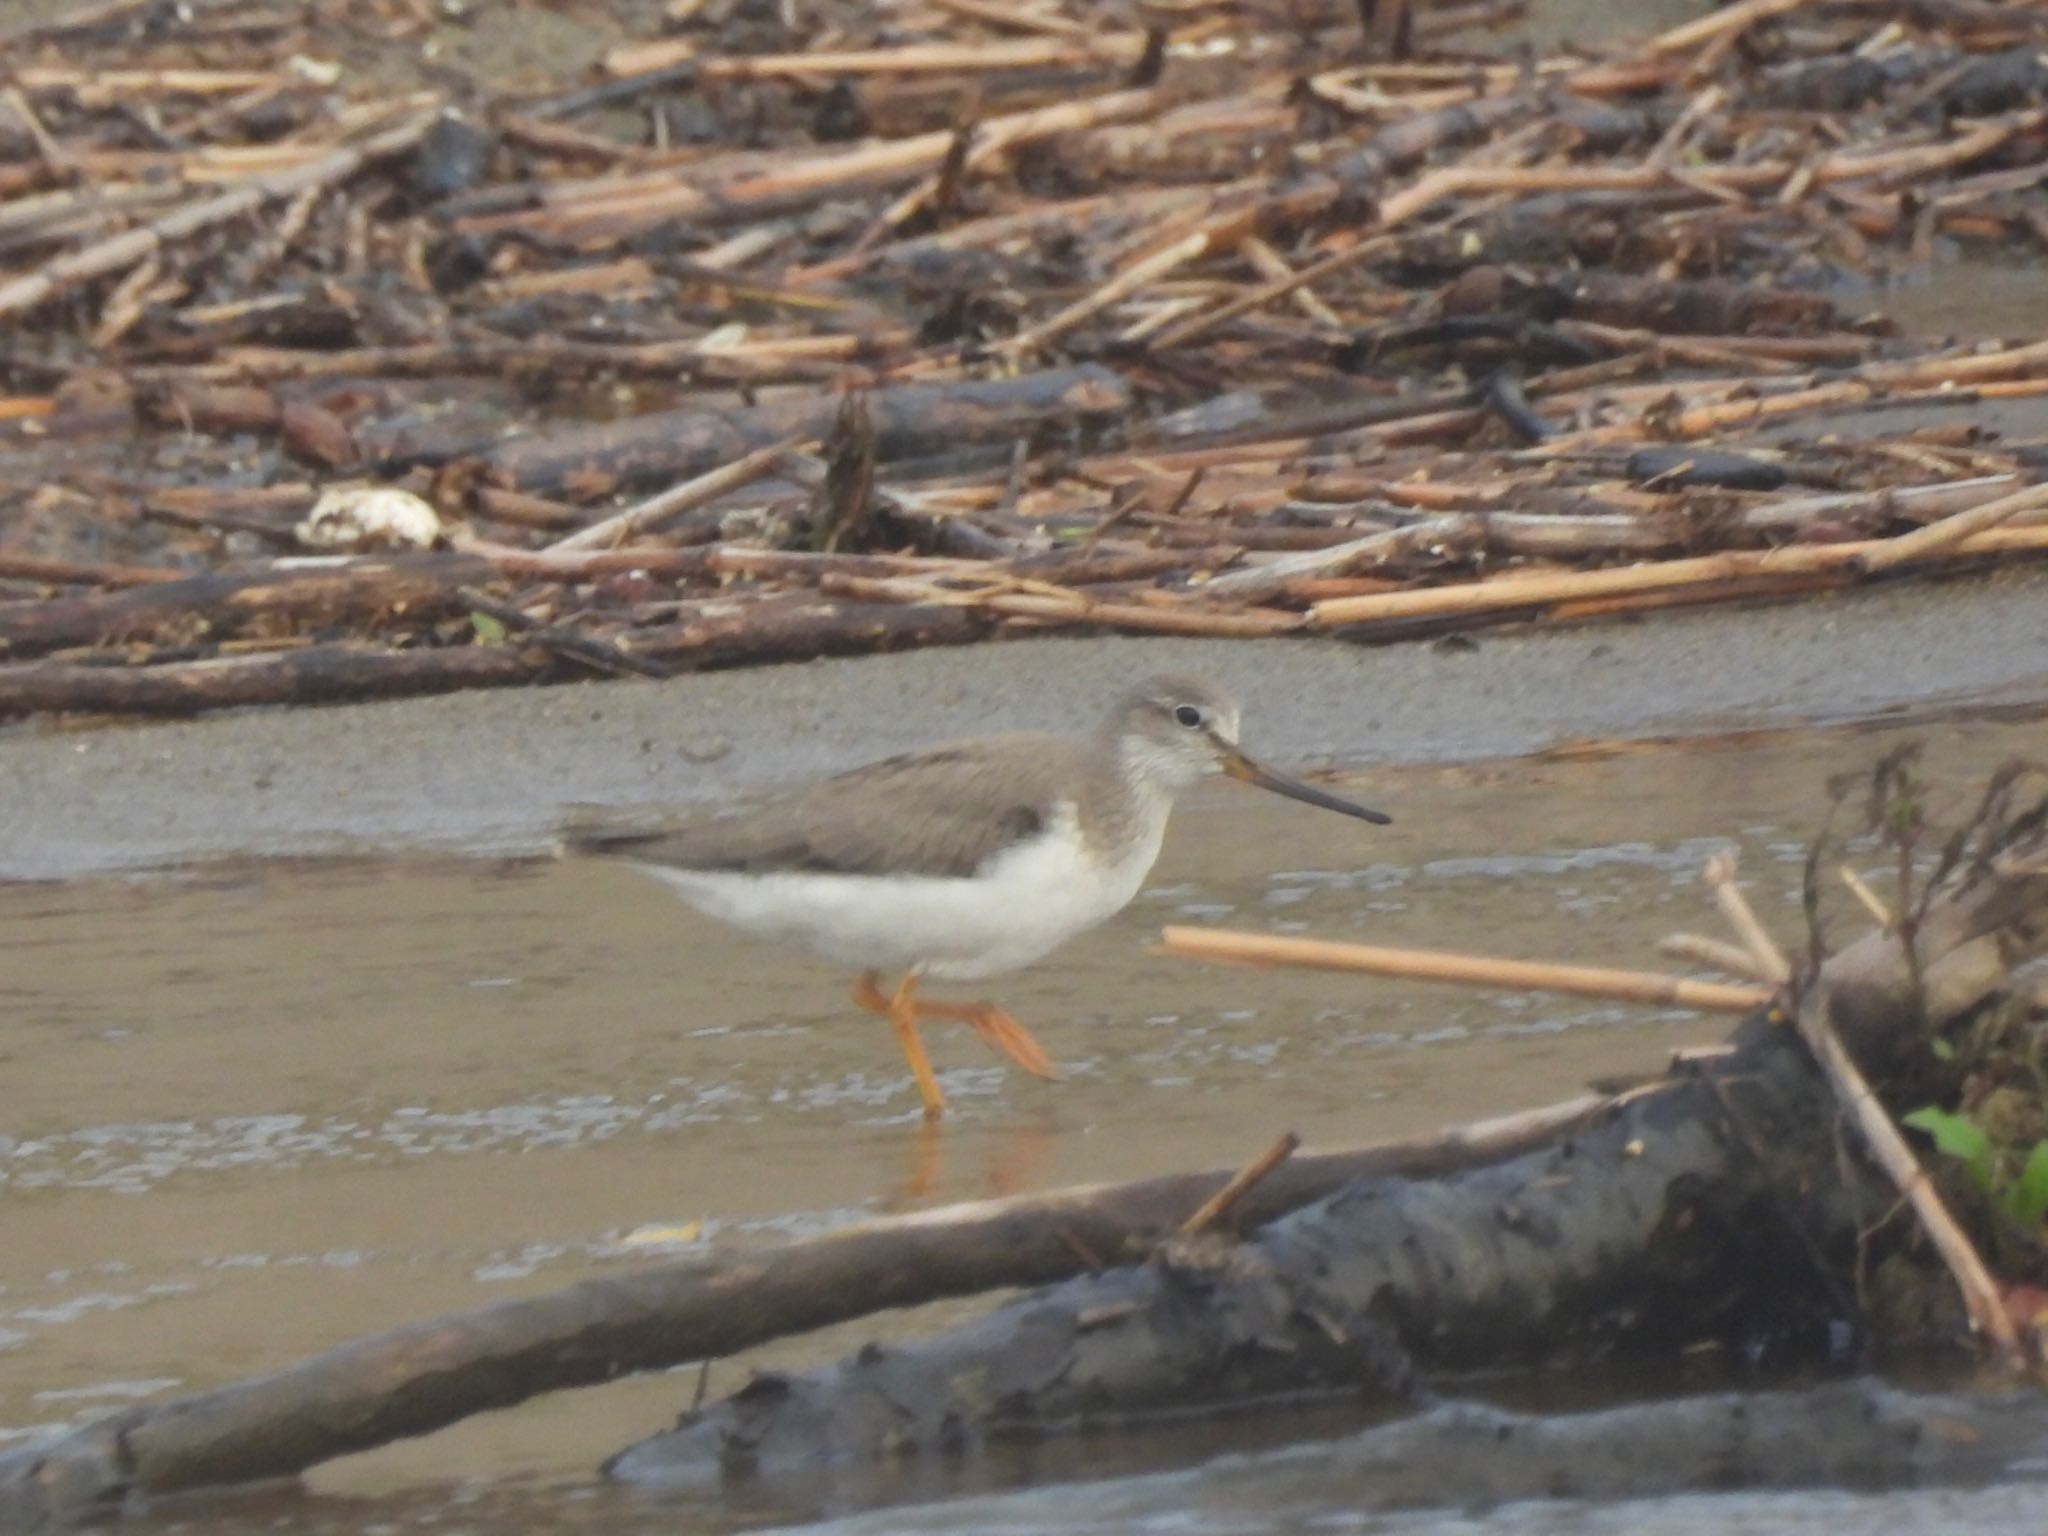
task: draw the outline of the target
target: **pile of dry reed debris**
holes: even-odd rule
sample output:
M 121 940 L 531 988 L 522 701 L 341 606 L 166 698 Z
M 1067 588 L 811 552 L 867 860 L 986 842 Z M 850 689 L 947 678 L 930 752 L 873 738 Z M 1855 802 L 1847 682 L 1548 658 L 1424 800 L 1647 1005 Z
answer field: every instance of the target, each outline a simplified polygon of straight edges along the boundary
M 2048 550 L 2042 442 L 1987 434 L 1968 405 L 2048 393 L 2048 343 L 1959 345 L 1899 335 L 1872 310 L 1872 279 L 1952 258 L 1960 243 L 2048 244 L 2048 5 L 2032 0 L 1741 0 L 1648 40 L 1534 49 L 1506 0 L 1427 8 L 1322 0 L 769 3 L 717 0 L 468 18 L 459 0 L 99 0 L 0 38 L 0 319 L 0 711 L 189 709 L 707 666 L 1072 629 L 1370 639 L 1825 590 L 1899 571 L 1954 570 Z M 543 72 L 497 61 L 474 32 L 548 24 L 593 56 Z

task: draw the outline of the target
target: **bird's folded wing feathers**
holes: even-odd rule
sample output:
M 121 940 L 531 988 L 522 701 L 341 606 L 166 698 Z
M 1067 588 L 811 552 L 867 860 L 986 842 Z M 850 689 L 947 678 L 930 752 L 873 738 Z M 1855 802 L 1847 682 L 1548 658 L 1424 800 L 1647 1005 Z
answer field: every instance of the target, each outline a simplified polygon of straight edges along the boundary
M 1001 849 L 1042 829 L 1073 748 L 1060 738 L 1012 738 L 956 745 L 884 760 L 732 816 L 664 832 L 575 832 L 565 840 L 575 850 L 685 869 L 746 873 L 790 872 L 967 877 Z

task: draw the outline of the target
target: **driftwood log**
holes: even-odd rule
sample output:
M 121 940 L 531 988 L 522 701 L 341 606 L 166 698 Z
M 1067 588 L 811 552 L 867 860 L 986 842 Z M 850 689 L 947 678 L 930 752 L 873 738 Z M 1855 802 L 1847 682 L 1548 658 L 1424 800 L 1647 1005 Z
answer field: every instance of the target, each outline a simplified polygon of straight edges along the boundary
M 471 555 L 452 553 L 361 559 L 303 560 L 252 572 L 220 572 L 132 586 L 107 593 L 0 604 L 0 656 L 19 659 L 69 647 L 113 644 L 176 633 L 185 636 L 232 632 L 267 621 L 330 622 L 376 609 L 427 610 L 452 605 L 457 585 L 491 580 L 495 573 L 489 562 Z
M 131 667 L 112 657 L 104 663 L 40 661 L 0 667 L 0 718 L 43 712 L 58 712 L 182 716 L 241 706 L 329 703 L 440 692 L 458 688 L 503 686 L 540 680 L 561 666 L 553 655 L 538 646 L 459 646 L 398 650 L 375 646 L 341 643 Z
M 834 395 L 809 394 L 747 408 L 678 410 L 510 440 L 484 455 L 492 480 L 530 495 L 586 500 L 624 490 L 648 490 L 697 475 L 785 439 L 823 437 L 830 431 L 841 404 Z M 973 444 L 1002 448 L 1050 430 L 1069 432 L 1118 420 L 1132 409 L 1133 390 L 1118 374 L 1097 365 L 1081 365 L 992 380 L 903 385 L 872 391 L 867 403 L 878 456 L 885 461 L 948 453 Z
M 912 1499 L 945 1499 L 930 1511 L 903 1507 L 907 1488 L 898 1468 L 877 1466 L 868 1478 L 843 1468 L 830 1489 L 839 1506 L 884 1503 L 899 1506 L 831 1522 L 835 1536 L 915 1536 L 967 1530 L 1108 1533 L 1151 1528 L 1165 1510 L 1199 1510 L 1207 1527 L 1226 1529 L 1315 1529 L 1338 1510 L 1353 1519 L 1412 1509 L 1489 1509 L 1519 1499 L 1613 1501 L 1748 1490 L 1823 1489 L 1897 1497 L 1901 1490 L 1971 1488 L 2011 1482 L 2013 1507 L 2039 1497 L 2041 1447 L 2048 1438 L 2048 1411 L 2037 1393 L 1912 1392 L 1868 1377 L 1797 1390 L 1720 1392 L 1583 1412 L 1519 1413 L 1480 1403 L 1455 1402 L 1350 1435 L 1261 1451 L 1255 1446 L 1181 1472 L 1104 1479 L 1094 1467 L 1076 1467 L 1077 1481 L 1040 1482 L 1065 1472 L 1054 1447 L 1035 1447 L 1033 1487 L 979 1496 L 973 1468 L 943 1469 L 907 1489 Z M 777 1510 L 785 1515 L 800 1494 L 779 1485 Z M 1891 1523 L 1912 1529 L 1914 1515 L 1886 1505 Z M 1591 1511 L 1586 1528 L 1609 1525 Z
M 583 637 L 563 636 L 557 645 L 516 635 L 510 644 L 401 647 L 331 643 L 189 659 L 161 659 L 139 667 L 122 651 L 103 652 L 89 660 L 43 660 L 0 665 L 0 719 L 43 711 L 178 716 L 251 705 L 325 703 L 518 684 L 586 674 L 611 648 Z M 665 670 L 701 670 L 741 664 L 888 651 L 916 646 L 964 643 L 987 634 L 990 620 L 961 606 L 840 601 L 799 592 L 773 595 L 744 609 L 705 601 L 667 625 L 645 627 L 617 650 L 617 660 Z M 463 595 L 444 582 L 419 586 L 419 602 L 460 609 Z M 449 575 L 476 568 L 466 557 L 453 557 Z M 165 589 L 139 586 L 115 598 L 141 597 Z M 274 592 L 298 595 L 303 580 L 278 584 Z M 158 606 L 150 613 L 184 615 L 184 610 Z M 283 614 L 282 602 L 264 612 Z

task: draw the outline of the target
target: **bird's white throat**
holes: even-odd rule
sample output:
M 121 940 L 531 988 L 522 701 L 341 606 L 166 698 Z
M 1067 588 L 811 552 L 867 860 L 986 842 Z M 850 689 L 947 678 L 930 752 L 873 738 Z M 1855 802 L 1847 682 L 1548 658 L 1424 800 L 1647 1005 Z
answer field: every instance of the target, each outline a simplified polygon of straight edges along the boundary
M 1170 747 L 1143 734 L 1132 733 L 1121 737 L 1117 746 L 1119 765 L 1132 792 L 1139 796 L 1169 800 L 1175 794 L 1188 788 L 1215 769 L 1212 759 Z

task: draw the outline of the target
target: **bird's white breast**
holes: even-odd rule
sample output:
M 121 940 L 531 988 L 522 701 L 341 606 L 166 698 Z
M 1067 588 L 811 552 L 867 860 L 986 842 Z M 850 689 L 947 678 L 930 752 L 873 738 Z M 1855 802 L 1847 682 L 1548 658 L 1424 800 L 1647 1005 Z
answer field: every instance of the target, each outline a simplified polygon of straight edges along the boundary
M 1170 804 L 1161 797 L 1144 805 L 1127 843 L 1098 852 L 1084 842 L 1072 802 L 1063 802 L 1046 818 L 1039 833 L 992 856 L 970 877 L 782 872 L 751 874 L 687 871 L 653 865 L 639 866 L 706 914 L 768 939 L 798 942 L 850 966 L 888 970 L 921 966 L 934 976 L 963 979 L 992 975 L 1028 964 L 1127 906 L 1158 857 Z

